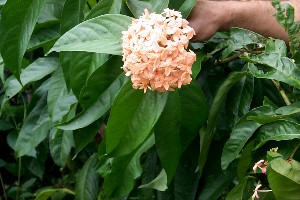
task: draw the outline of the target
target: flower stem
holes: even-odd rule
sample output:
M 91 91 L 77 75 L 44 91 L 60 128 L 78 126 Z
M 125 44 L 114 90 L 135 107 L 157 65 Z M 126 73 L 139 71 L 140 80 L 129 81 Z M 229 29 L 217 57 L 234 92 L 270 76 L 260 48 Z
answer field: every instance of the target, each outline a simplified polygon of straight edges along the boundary
M 286 105 L 290 105 L 291 103 L 288 97 L 285 92 L 280 85 L 279 82 L 276 81 L 272 79 L 271 81 L 272 81 L 275 86 L 278 90 L 284 101 L 285 101 Z
M 6 192 L 5 189 L 2 176 L 0 171 L 0 177 L 1 185 L 3 189 L 3 195 L 5 200 L 7 200 Z
M 300 142 L 294 149 L 289 158 L 288 157 L 288 162 L 292 162 L 290 161 L 294 158 L 293 157 L 297 151 L 300 145 Z

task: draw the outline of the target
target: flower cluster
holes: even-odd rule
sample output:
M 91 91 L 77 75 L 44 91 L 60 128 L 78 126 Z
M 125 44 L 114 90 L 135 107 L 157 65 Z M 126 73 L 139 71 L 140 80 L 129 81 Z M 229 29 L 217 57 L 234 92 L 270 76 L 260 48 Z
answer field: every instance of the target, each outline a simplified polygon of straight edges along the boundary
M 180 12 L 168 9 L 165 9 L 162 14 L 149 13 L 146 9 L 143 15 L 138 19 L 133 19 L 132 23 L 129 27 L 127 31 L 123 31 L 123 41 L 122 45 L 123 49 L 123 58 L 124 64 L 122 68 L 126 72 L 126 76 L 131 76 L 131 80 L 135 89 L 143 89 L 145 93 L 147 89 L 156 90 L 160 92 L 167 91 L 171 91 L 175 88 L 181 88 L 182 85 L 188 85 L 191 81 L 191 69 L 192 65 L 196 59 L 196 54 L 190 50 L 186 51 L 189 41 L 195 34 L 194 29 L 188 26 L 188 21 L 182 18 L 182 16 Z

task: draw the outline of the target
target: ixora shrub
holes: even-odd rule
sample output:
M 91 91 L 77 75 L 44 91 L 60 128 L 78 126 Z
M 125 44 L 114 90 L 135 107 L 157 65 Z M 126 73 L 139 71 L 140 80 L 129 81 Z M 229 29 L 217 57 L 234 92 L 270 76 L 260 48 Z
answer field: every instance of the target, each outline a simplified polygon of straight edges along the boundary
M 276 199 L 281 200 L 300 199 L 300 155 L 298 149 L 300 145 L 300 88 L 299 23 L 294 22 L 294 11 L 292 7 L 274 0 L 273 5 L 277 10 L 276 19 L 289 32 L 290 41 L 289 48 L 282 40 L 267 38 L 245 29 L 233 28 L 228 32 L 218 33 L 206 43 L 189 42 L 195 33 L 186 20 L 196 0 L 164 0 L 160 1 L 118 0 L 0 0 L 0 51 L 1 105 L 0 116 L 1 144 L 0 171 L 1 199 L 71 199 L 82 200 L 105 199 L 152 199 L 165 200 L 224 199 L 228 200 L 249 199 Z

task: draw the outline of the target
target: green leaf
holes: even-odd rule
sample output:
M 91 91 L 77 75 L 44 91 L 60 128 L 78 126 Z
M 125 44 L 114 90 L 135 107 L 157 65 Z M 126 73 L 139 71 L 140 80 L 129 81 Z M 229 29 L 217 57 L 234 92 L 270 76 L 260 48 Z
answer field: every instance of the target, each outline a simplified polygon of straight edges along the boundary
M 140 163 L 140 158 L 144 152 L 154 145 L 154 135 L 152 134 L 149 138 L 136 149 L 128 155 L 114 158 L 112 162 L 111 170 L 109 174 L 104 177 L 104 192 L 110 197 L 123 197 L 127 195 L 133 189 L 134 185 L 134 180 L 140 176 L 142 172 L 142 167 Z
M 226 45 L 227 47 L 223 50 L 221 59 L 223 59 L 227 57 L 232 53 L 236 51 L 246 47 L 247 45 L 252 44 L 261 43 L 265 38 L 258 34 L 249 30 L 238 28 L 231 28 L 230 31 L 230 38 L 226 41 Z
M 97 17 L 101 15 L 108 14 L 119 14 L 121 9 L 122 4 L 122 0 L 101 0 L 93 7 L 86 17 L 85 20 L 91 19 Z
M 45 188 L 38 192 L 37 196 L 36 196 L 35 200 L 47 200 L 51 197 L 55 195 L 57 193 L 62 193 L 74 195 L 75 193 L 72 191 L 66 188 L 61 188 L 57 189 L 51 188 Z
M 279 141 L 285 140 L 300 139 L 300 124 L 291 121 L 285 120 L 279 120 L 273 123 L 267 124 L 261 127 L 258 133 L 258 139 L 259 143 L 256 145 L 255 149 L 256 149 L 262 146 L 267 142 L 272 140 Z
M 132 20 L 130 17 L 122 15 L 116 14 L 107 14 L 83 22 L 64 34 L 55 44 L 52 48 L 49 53 L 53 51 L 58 51 L 56 52 L 65 51 L 83 51 L 99 53 L 105 53 L 117 55 L 121 55 L 122 50 L 121 45 L 122 41 L 121 40 L 122 36 L 121 32 L 127 30 L 128 27 Z
M 167 185 L 167 175 L 165 171 L 166 170 L 162 170 L 156 178 L 150 182 L 146 184 L 139 186 L 139 188 L 148 188 L 155 189 L 159 191 L 164 191 L 168 188 Z
M 75 156 L 73 157 L 76 157 L 81 150 L 83 150 L 84 147 L 94 140 L 96 136 L 99 131 L 99 124 L 97 121 L 88 126 L 80 129 L 75 130 L 73 133 L 74 140 L 75 144 Z
M 93 53 L 87 52 L 72 52 L 72 58 L 70 64 L 70 85 L 73 91 L 78 99 L 80 98 L 80 94 L 82 89 L 86 84 L 89 78 L 97 68 L 101 67 L 101 69 L 104 62 L 108 59 L 108 55 L 104 54 Z M 98 78 L 101 79 L 101 77 Z
M 85 1 L 83 0 L 66 0 L 66 1 L 63 8 L 62 13 L 60 25 L 60 30 L 61 34 L 65 33 L 75 26 L 83 21 L 84 17 L 83 8 L 84 10 Z M 65 78 L 66 84 L 68 89 L 70 89 L 70 75 L 72 64 L 71 64 L 73 56 L 73 52 L 61 52 L 59 55 Z M 79 54 L 81 53 L 76 53 Z
M 16 1 L 12 0 L 8 0 L 4 6 L 1 13 L 1 32 L 0 30 L 1 38 L 0 42 L 1 46 L 1 54 L 5 63 L 7 68 L 13 73 L 18 80 L 20 79 L 20 76 L 22 64 L 22 59 L 24 55 L 26 50 L 32 33 L 45 0 L 22 0 Z
M 52 75 L 50 82 L 50 86 L 47 99 L 49 113 L 53 123 L 60 123 L 62 122 L 62 118 L 69 112 L 72 105 L 78 102 L 77 101 L 77 100 L 73 93 L 68 91 L 67 90 L 63 74 L 61 68 L 58 68 L 56 72 Z
M 275 111 L 277 113 L 275 114 L 282 115 L 292 115 L 300 112 L 300 102 L 296 102 L 291 104 L 290 105 L 281 107 L 279 108 Z
M 84 15 L 83 11 L 85 4 L 85 0 L 65 0 L 65 1 L 61 15 L 61 23 L 60 21 L 61 26 L 60 29 L 62 34 L 68 31 L 72 28 L 84 20 Z
M 26 154 L 32 150 L 33 149 L 48 136 L 48 132 L 52 124 L 49 115 L 46 102 L 47 96 L 47 92 L 43 91 L 49 87 L 49 81 L 47 81 L 35 92 L 39 94 L 39 90 L 45 92 L 41 94 L 40 98 L 28 116 L 25 120 L 23 125 L 19 133 L 15 147 L 15 150 L 18 156 L 22 156 Z
M 247 75 L 247 72 L 235 72 L 231 74 L 228 77 L 222 84 L 219 88 L 217 92 L 211 105 L 210 111 L 209 112 L 207 126 L 205 130 L 203 128 L 200 132 L 200 136 L 201 140 L 200 145 L 199 168 L 201 174 L 207 158 L 208 152 L 210 147 L 214 132 L 215 126 L 220 108 L 228 92 L 232 87 L 235 83 L 236 83 L 242 78 Z
M 168 7 L 169 1 L 169 0 L 158 1 L 154 0 L 143 1 L 137 0 L 127 0 L 126 2 L 130 10 L 136 18 L 140 17 L 144 11 L 144 9 L 148 9 L 149 12 L 154 12 L 160 14 L 164 9 Z
M 237 158 L 240 152 L 241 151 L 248 140 L 252 135 L 262 124 L 252 121 L 247 120 L 248 117 L 251 116 L 267 115 L 274 114 L 274 110 L 272 107 L 266 106 L 262 106 L 252 110 L 242 117 L 235 125 L 230 135 L 230 137 L 227 141 L 224 146 L 223 153 L 221 159 L 221 165 L 223 170 L 225 170 L 232 161 Z
M 61 16 L 62 11 L 65 0 L 46 0 L 44 4 L 38 19 L 37 22 L 39 24 L 43 24 L 46 26 L 48 26 L 59 23 Z
M 86 161 L 83 167 L 78 174 L 76 179 L 75 194 L 76 192 L 75 199 L 76 200 L 85 200 L 87 199 L 92 200 L 96 200 L 98 195 L 99 181 L 99 177 L 97 173 L 98 158 L 96 154 L 94 154 Z
M 175 173 L 180 156 L 182 152 L 181 142 L 179 133 L 180 129 L 180 116 L 181 112 L 179 96 L 177 92 L 169 93 L 168 99 L 165 107 L 159 119 L 155 125 L 154 129 L 155 139 L 156 148 L 161 162 L 164 169 L 163 172 L 167 178 L 169 184 Z M 150 185 L 156 184 L 157 180 L 155 180 L 154 183 L 149 183 Z M 163 176 L 161 173 L 159 176 Z
M 35 49 L 46 46 L 47 45 L 55 42 L 60 36 L 60 34 L 57 28 L 43 28 L 33 33 L 31 37 L 27 47 L 27 51 L 35 50 Z
M 123 63 L 120 56 L 115 56 L 106 61 L 103 65 L 94 71 L 87 79 L 86 84 L 82 89 L 80 95 L 79 101 L 82 107 L 85 108 L 89 108 L 105 90 L 107 90 L 110 85 L 115 81 L 122 72 L 121 67 Z
M 182 14 L 183 18 L 187 18 L 189 15 L 192 9 L 196 3 L 196 0 L 185 0 L 181 6 L 180 6 L 179 10 Z
M 232 122 L 232 126 L 244 115 L 250 110 L 250 107 L 254 91 L 254 77 L 252 76 L 246 76 L 241 79 L 235 86 L 233 86 L 229 93 L 227 100 L 228 104 L 227 108 Z
M 128 154 L 140 145 L 150 134 L 156 122 L 161 114 L 163 110 L 167 100 L 168 94 L 167 92 L 163 93 L 148 91 L 144 94 L 143 91 L 134 89 L 132 87 L 132 83 L 130 82 L 123 87 L 116 98 L 112 107 L 111 113 L 107 124 L 106 135 L 106 152 L 115 156 L 119 156 Z
M 281 158 L 276 158 L 269 163 L 267 173 L 269 184 L 276 198 L 276 199 L 285 200 L 295 200 L 300 198 L 300 165 L 298 161 L 292 160 L 289 162 Z
M 297 88 L 300 88 L 300 71 L 299 69 L 292 60 L 286 57 L 281 57 L 280 54 L 276 53 L 271 53 L 269 54 L 263 54 L 255 56 L 251 56 L 244 54 L 242 58 L 252 63 L 248 63 L 248 67 L 250 71 L 255 77 L 260 78 L 274 79 L 288 84 Z
M 59 61 L 57 58 L 52 57 L 48 57 L 46 58 L 40 58 L 35 61 L 28 66 L 24 69 L 22 70 L 20 78 L 21 80 L 22 85 L 24 85 L 24 86 L 29 83 L 32 82 L 40 80 L 57 69 L 60 66 Z
M 71 131 L 65 131 L 57 130 L 56 128 L 52 128 L 54 129 L 51 129 L 49 139 L 49 145 L 51 156 L 56 165 L 61 166 L 59 167 L 64 168 L 69 158 L 71 148 L 74 146 L 73 132 Z
M 85 110 L 78 114 L 76 117 L 65 123 L 61 124 L 60 124 L 56 127 L 63 130 L 74 130 L 85 127 L 89 125 L 101 117 L 112 105 L 114 101 L 120 90 L 123 86 L 128 80 L 128 78 L 123 74 L 121 74 L 106 90 L 102 93 L 92 105 Z
M 226 199 L 224 200 L 238 200 L 249 199 L 251 193 L 252 193 L 253 188 L 251 187 L 254 187 L 254 180 L 249 177 L 245 177 L 243 181 L 242 181 L 231 190 L 226 197 Z M 249 191 L 251 191 L 251 192 L 249 195 Z

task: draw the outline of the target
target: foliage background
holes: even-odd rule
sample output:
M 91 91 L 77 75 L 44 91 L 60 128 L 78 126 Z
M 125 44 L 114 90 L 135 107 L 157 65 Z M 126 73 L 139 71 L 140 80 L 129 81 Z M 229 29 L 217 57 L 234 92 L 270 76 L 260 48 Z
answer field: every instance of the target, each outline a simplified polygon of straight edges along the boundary
M 190 47 L 197 53 L 197 60 L 193 66 L 193 82 L 179 90 L 164 93 L 135 91 L 121 69 L 121 31 L 126 30 L 133 17 L 139 17 L 145 8 L 158 13 L 167 7 L 181 11 L 186 19 L 196 0 L 166 0 L 162 1 L 114 0 L 0 0 L 0 53 L 1 102 L 0 137 L 0 174 L 2 199 L 162 199 L 250 199 L 258 180 L 266 190 L 272 188 L 272 192 L 260 194 L 261 199 L 300 199 L 299 153 L 297 153 L 300 138 L 299 109 L 300 70 L 299 43 L 299 24 L 294 21 L 294 8 L 274 0 L 273 5 L 278 11 L 276 18 L 289 33 L 291 42 L 288 48 L 283 41 L 264 37 L 247 30 L 235 28 L 226 33 L 218 33 L 206 43 L 191 43 Z M 252 166 L 260 159 L 268 160 L 267 174 L 253 173 Z

